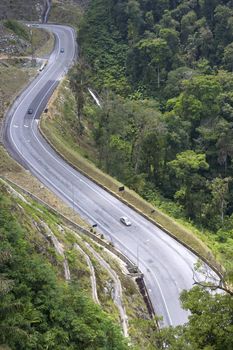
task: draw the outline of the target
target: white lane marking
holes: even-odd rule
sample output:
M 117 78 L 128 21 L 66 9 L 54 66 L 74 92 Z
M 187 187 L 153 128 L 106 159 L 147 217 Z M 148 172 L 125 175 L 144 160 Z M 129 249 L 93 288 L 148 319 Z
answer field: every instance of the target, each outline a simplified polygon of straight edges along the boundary
M 18 128 L 20 126 L 18 125 L 13 125 L 14 128 Z
M 24 124 L 24 127 L 27 128 L 30 126 Z
M 170 325 L 174 325 L 173 324 L 169 310 L 160 284 L 155 274 L 152 271 L 152 274 L 157 285 L 165 308 Z M 32 126 L 33 121 L 32 119 L 31 126 L 33 134 L 39 143 L 50 156 L 58 163 L 64 168 L 70 172 L 74 177 L 80 179 L 68 169 L 61 163 L 51 154 L 48 151 L 43 145 L 37 137 Z M 104 229 L 104 231 L 108 233 L 110 237 L 112 237 L 112 233 L 107 229 L 104 227 L 102 227 L 101 223 L 83 208 L 78 207 L 80 210 L 85 213 L 86 216 L 90 219 L 97 223 L 99 227 Z M 52 185 L 67 198 L 69 198 L 70 202 L 73 203 L 73 200 L 62 191 L 58 189 L 56 185 Z M 84 181 L 83 182 L 90 188 L 95 192 L 96 192 L 101 196 L 103 197 L 100 193 L 94 190 Z M 45 177 L 47 181 L 51 183 L 49 179 L 48 178 L 44 176 L 37 170 L 42 176 L 43 177 Z M 52 88 L 54 84 L 53 84 L 48 91 L 47 90 L 45 97 Z M 118 241 L 114 236 L 114 241 Z M 147 243 L 150 240 L 146 240 Z M 125 252 L 129 252 L 126 249 Z M 134 255 L 132 252 L 130 254 Z M 39 104 L 38 109 L 40 106 Z M 144 263 L 143 264 L 145 267 Z
M 36 83 L 33 87 L 30 88 L 30 86 L 27 88 L 29 89 L 27 93 L 24 97 L 22 101 L 19 104 L 14 112 L 13 116 L 10 123 L 10 128 L 12 123 L 18 110 L 24 101 L 35 88 L 48 72 L 53 68 L 53 64 L 51 64 L 51 65 L 48 69 L 48 70 L 44 72 L 44 73 Z M 60 48 L 60 40 L 59 36 L 57 36 L 58 40 L 58 49 L 61 49 Z M 58 56 L 58 52 L 60 51 L 58 50 L 56 54 L 56 59 Z
M 37 173 L 41 175 L 41 177 L 46 179 L 46 181 L 60 193 L 70 202 L 73 203 L 72 198 L 69 197 L 66 193 L 62 191 L 43 174 L 39 171 L 37 167 L 34 165 L 28 160 L 26 160 L 31 166 L 33 168 L 37 171 Z M 13 117 L 10 124 L 10 135 L 13 142 L 19 154 L 24 158 L 24 156 L 23 155 L 14 141 L 13 137 L 11 130 L 11 124 L 12 124 L 17 111 L 23 102 L 25 98 L 27 98 L 31 91 L 35 90 L 34 89 L 42 78 L 43 77 L 41 77 L 36 84 L 32 87 L 18 106 L 13 115 Z M 152 273 L 159 288 L 160 293 L 164 303 L 169 320 L 172 323 L 170 315 L 162 290 L 158 281 L 154 273 Z M 99 227 L 102 227 L 101 223 L 100 223 L 91 215 L 84 209 L 82 208 L 78 208 L 88 217 L 98 224 Z M 67 170 L 67 168 L 62 164 L 46 150 L 37 137 L 36 138 L 46 151 L 48 153 L 61 165 Z M 50 89 L 48 90 L 47 91 L 44 97 L 46 96 L 56 82 L 55 80 L 55 83 L 51 85 Z M 108 232 L 111 238 L 111 232 L 103 226 L 104 231 Z M 74 174 L 68 169 L 70 173 L 72 173 L 73 176 L 78 177 Z M 95 191 L 96 192 L 101 196 L 104 197 L 99 192 Z M 32 122 L 34 121 L 35 115 L 31 123 L 31 128 L 32 126 Z M 60 40 L 58 36 L 59 42 L 59 49 L 60 47 Z M 32 127 L 33 134 L 36 136 L 33 129 Z M 53 66 L 53 65 L 48 69 L 49 71 Z M 62 72 L 58 77 L 62 74 L 64 73 Z M 118 240 L 114 237 L 114 240 Z M 91 188 L 88 184 L 86 185 Z M 40 106 L 42 102 L 38 105 Z M 37 111 L 39 108 L 38 106 Z M 133 256 L 132 252 L 131 253 Z
M 68 172 L 77 180 L 84 183 L 89 189 L 101 197 L 110 204 L 118 211 L 122 214 L 125 214 L 124 210 L 120 208 L 117 204 L 112 203 L 110 199 L 109 199 L 100 192 L 96 190 L 84 180 L 80 179 L 78 175 L 77 175 L 72 171 L 77 171 L 75 170 L 71 170 L 64 164 L 58 159 L 53 156 L 44 146 L 40 140 L 35 133 L 34 129 L 32 125 L 33 122 L 35 117 L 34 117 L 31 122 L 31 129 L 34 136 L 37 141 L 47 154 L 64 169 Z M 176 249 L 166 242 L 165 243 L 166 245 L 170 245 L 168 246 L 175 251 L 182 259 L 186 264 L 191 271 L 192 272 L 193 271 L 192 267 L 190 267 L 187 261 L 179 253 Z M 142 227 L 144 228 L 143 224 L 137 222 L 137 226 Z M 54 86 L 52 85 L 48 91 L 47 91 L 45 97 L 52 88 Z M 150 242 L 149 238 L 147 241 L 143 244 L 147 244 L 146 242 Z M 37 113 L 37 111 L 40 107 L 40 105 L 38 107 L 35 114 Z M 149 234 L 152 234 L 152 239 L 154 235 L 151 233 Z M 42 100 L 40 104 L 41 104 L 43 102 Z
M 173 324 L 169 310 L 160 284 L 157 278 L 155 273 L 152 271 L 150 271 L 151 274 L 154 279 L 156 284 L 157 284 L 160 294 L 162 298 L 163 303 L 169 320 L 170 325 L 172 326 Z M 147 267 L 144 262 L 145 261 L 140 261 L 141 265 L 143 265 L 146 270 L 147 268 Z M 133 254 L 130 250 L 130 253 L 136 260 L 137 258 L 134 253 Z M 127 256 L 127 253 L 129 253 L 129 251 L 127 248 L 125 251 Z M 121 246 L 121 244 L 122 243 L 117 240 L 120 244 Z M 150 290 L 152 292 L 153 292 L 152 289 L 147 289 Z M 156 310 L 156 305 L 155 308 Z
M 85 183 L 86 186 L 101 197 L 103 198 L 115 208 L 115 209 L 120 210 L 120 211 L 123 215 L 124 213 L 125 212 L 121 209 L 119 209 L 119 207 L 113 203 L 106 197 L 89 185 L 86 181 L 82 179 L 78 176 L 71 170 L 65 165 L 52 155 L 44 146 L 41 142 L 40 140 L 35 133 L 34 129 L 32 125 L 35 119 L 36 114 L 40 107 L 43 102 L 43 100 L 41 100 L 41 101 L 37 108 L 35 112 L 35 114 L 31 122 L 31 129 L 34 136 L 40 145 L 49 156 L 56 162 L 72 175 L 75 179 L 80 181 L 81 182 Z M 44 97 L 46 96 L 57 82 L 56 80 L 47 91 Z M 58 77 L 62 76 L 63 72 L 58 76 Z
M 41 178 L 45 178 L 48 183 L 58 191 L 58 193 L 62 193 L 62 194 L 71 204 L 72 202 L 73 204 L 73 199 L 64 192 L 62 191 L 44 175 L 39 171 L 37 167 L 34 166 L 31 162 L 27 160 L 27 162 L 43 177 Z M 171 318 L 165 298 L 163 294 L 162 289 L 154 273 L 152 272 L 153 278 L 154 276 L 155 281 L 158 286 L 160 294 L 162 298 L 166 311 L 169 321 L 171 325 L 173 324 Z M 104 227 L 102 227 L 101 223 L 95 218 L 88 212 L 84 209 L 79 207 L 80 210 L 90 219 L 94 222 L 96 222 L 101 229 L 101 226 L 104 230 L 104 231 L 108 233 L 110 237 L 112 237 L 112 233 L 107 229 Z M 23 156 L 23 155 L 20 151 L 15 143 L 14 143 L 19 153 Z M 114 241 L 118 241 L 119 240 L 114 237 Z M 77 207 L 77 203 L 74 203 Z M 125 252 L 128 252 L 128 250 L 125 250 Z M 131 252 L 132 255 L 134 256 L 135 255 Z M 47 92 L 48 93 L 49 89 Z M 144 263 L 143 264 L 145 267 Z
M 163 301 L 167 314 L 171 327 L 173 324 L 170 313 L 168 307 L 168 306 L 165 299 L 164 295 L 162 291 L 162 289 L 158 280 L 156 276 L 153 271 L 151 273 L 153 276 L 158 286 L 161 296 L 163 300 Z M 152 290 L 151 291 L 152 293 Z
M 31 128 L 34 136 L 45 151 L 61 166 L 67 171 L 72 174 L 75 178 L 80 180 L 80 178 L 70 170 L 51 154 L 44 146 L 40 141 L 35 133 L 33 127 L 32 128 L 33 119 L 31 123 Z M 173 324 L 169 310 L 160 284 L 154 272 L 152 272 L 152 274 L 155 280 L 160 292 L 166 311 L 170 324 L 171 325 Z M 99 225 L 98 226 L 102 227 L 102 225 L 91 215 L 84 209 L 79 207 L 85 214 L 86 215 Z M 102 194 L 95 190 L 88 184 L 84 181 L 82 180 L 90 189 L 99 195 L 103 198 L 105 197 Z M 110 202 L 111 201 L 105 198 L 108 202 L 123 213 L 123 210 L 121 210 L 114 204 Z M 57 82 L 55 82 L 46 93 L 44 97 L 48 94 L 53 87 L 53 85 Z M 103 227 L 104 230 L 108 232 L 108 233 L 112 238 L 110 231 L 107 229 Z M 41 101 L 35 113 L 36 115 L 38 108 L 39 110 L 41 103 L 44 101 Z M 147 242 L 151 241 L 149 239 L 145 241 Z M 113 240 L 116 240 L 115 236 Z M 71 201 L 72 203 L 72 198 Z

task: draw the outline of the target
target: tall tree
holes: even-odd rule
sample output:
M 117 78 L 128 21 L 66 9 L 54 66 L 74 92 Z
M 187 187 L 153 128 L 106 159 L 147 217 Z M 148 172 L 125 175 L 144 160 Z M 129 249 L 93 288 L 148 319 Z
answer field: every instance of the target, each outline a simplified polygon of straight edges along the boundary
M 208 170 L 209 166 L 205 158 L 205 154 L 198 154 L 191 150 L 187 150 L 177 155 L 176 159 L 167 164 L 171 167 L 170 168 L 174 171 L 178 184 L 178 190 L 175 194 L 175 198 L 185 207 L 188 217 L 194 217 L 200 215 L 200 202 L 204 199 L 199 197 L 197 199 L 196 194 L 199 190 L 200 195 L 200 189 L 206 186 L 206 181 L 202 174 L 204 170 Z
M 85 91 L 87 91 L 89 79 L 88 76 L 88 71 L 87 66 L 82 58 L 80 58 L 78 62 L 70 74 L 70 84 L 75 96 L 77 104 L 77 110 L 78 128 L 79 134 L 82 135 L 83 131 L 82 118 L 84 105 L 85 103 Z

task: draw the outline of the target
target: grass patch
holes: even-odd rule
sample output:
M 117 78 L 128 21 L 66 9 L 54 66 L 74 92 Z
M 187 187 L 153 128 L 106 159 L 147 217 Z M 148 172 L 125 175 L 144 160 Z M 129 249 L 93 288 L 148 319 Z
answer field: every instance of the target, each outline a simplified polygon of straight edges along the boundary
M 36 28 L 32 28 L 32 37 L 34 52 L 34 56 L 37 57 L 47 57 L 52 52 L 54 45 L 54 38 L 53 34 L 43 29 Z
M 23 172 L 23 168 L 11 158 L 3 147 L 4 146 L 0 146 L 0 175 L 6 174 L 8 172 L 14 172 L 19 173 Z
M 40 57 L 45 57 L 49 56 L 49 55 L 52 51 L 54 47 L 54 38 L 53 34 L 48 32 L 48 36 L 49 36 L 48 40 L 40 47 L 35 51 L 35 56 Z
M 63 275 L 63 267 L 60 262 L 53 246 L 47 241 L 45 234 L 45 228 L 41 225 L 41 221 L 46 222 L 47 215 L 37 210 L 35 203 L 32 203 L 28 197 L 26 204 L 21 198 L 14 195 L 9 194 L 8 187 L 0 181 L 0 193 L 8 193 L 11 203 L 12 201 L 11 210 L 17 219 L 17 221 L 25 230 L 26 240 L 29 241 L 36 251 L 38 252 L 48 260 L 59 275 Z
M 135 349 L 147 349 L 150 343 L 150 333 L 156 331 L 155 323 L 150 320 L 147 309 L 140 293 L 137 286 L 132 277 L 129 277 L 124 263 L 123 263 L 115 256 L 107 250 L 97 244 L 94 241 L 82 234 L 80 234 L 80 238 L 85 241 L 89 243 L 92 248 L 102 257 L 117 274 L 121 282 L 123 295 L 122 295 L 124 304 L 128 318 L 129 324 L 129 333 L 131 342 L 134 346 L 138 345 Z M 78 241 L 83 250 L 85 250 L 88 255 L 90 254 L 83 244 Z M 148 334 L 144 335 L 144 328 L 148 329 Z M 70 231 L 69 233 L 71 236 L 72 234 Z

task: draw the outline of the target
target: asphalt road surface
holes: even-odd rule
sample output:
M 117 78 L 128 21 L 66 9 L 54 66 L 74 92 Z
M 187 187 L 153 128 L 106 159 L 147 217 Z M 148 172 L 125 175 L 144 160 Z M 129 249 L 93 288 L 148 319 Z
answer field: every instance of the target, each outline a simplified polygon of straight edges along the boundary
M 157 314 L 163 316 L 162 326 L 183 324 L 187 321 L 188 313 L 182 309 L 179 300 L 179 294 L 184 289 L 190 289 L 193 284 L 193 266 L 197 259 L 195 255 L 189 251 L 158 228 L 73 169 L 53 151 L 40 134 L 37 127 L 39 118 L 47 103 L 49 98 L 63 75 L 67 72 L 75 57 L 75 36 L 73 31 L 70 27 L 55 25 L 39 25 L 52 31 L 57 39 L 55 47 L 46 67 L 19 97 L 9 112 L 7 126 L 5 132 L 5 145 L 12 156 L 22 164 L 43 183 L 77 211 L 84 218 L 91 224 L 97 223 L 99 230 L 133 261 L 137 264 L 144 274 L 147 287 L 153 304 Z M 119 220 L 121 216 L 128 216 L 133 226 L 126 227 Z M 27 113 L 28 109 L 33 109 L 32 115 Z M 65 52 L 60 52 L 62 47 Z

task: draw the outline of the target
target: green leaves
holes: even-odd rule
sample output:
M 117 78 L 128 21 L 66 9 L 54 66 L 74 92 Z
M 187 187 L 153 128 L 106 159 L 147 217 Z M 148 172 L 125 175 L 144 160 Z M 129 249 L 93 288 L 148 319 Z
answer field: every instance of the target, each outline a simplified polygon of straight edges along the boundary
M 206 228 L 214 234 L 220 232 L 212 239 L 223 244 L 224 248 L 219 244 L 217 248 L 221 256 L 229 257 L 231 251 L 228 237 L 233 227 L 232 214 L 233 189 L 231 182 L 225 192 L 225 180 L 232 176 L 233 168 L 233 88 L 232 59 L 233 7 L 231 2 L 217 0 L 183 1 L 158 0 L 154 1 L 123 0 L 117 1 L 97 0 L 91 2 L 81 30 L 84 53 L 89 62 L 94 73 L 94 83 L 100 93 L 107 89 L 103 94 L 108 97 L 102 111 L 97 112 L 92 133 L 99 155 L 99 165 L 106 171 L 145 196 L 145 189 L 151 186 L 155 192 L 159 192 L 169 201 L 175 201 L 184 215 L 202 230 Z M 111 95 L 111 89 L 122 96 L 116 98 Z M 217 182 L 222 184 L 223 195 L 221 201 L 221 192 Z M 212 185 L 217 187 L 213 190 Z
M 233 345 L 233 340 L 231 336 L 233 329 L 232 317 L 233 309 L 233 299 L 231 296 L 227 295 L 216 294 L 212 295 L 205 290 L 195 287 L 189 292 L 183 292 L 181 296 L 182 305 L 192 313 L 189 318 L 189 324 L 184 327 L 184 337 L 187 337 L 187 341 L 197 345 L 197 349 L 211 348 L 218 350 L 222 350 L 231 349 Z
M 205 186 L 206 179 L 201 175 L 203 171 L 208 170 L 209 166 L 207 162 L 204 154 L 198 154 L 191 150 L 187 150 L 177 155 L 176 159 L 168 163 L 168 167 L 174 172 L 177 180 L 176 183 L 177 190 L 174 197 L 185 207 L 188 217 L 198 216 L 200 213 L 200 209 L 199 202 L 201 199 L 200 195 L 202 187 Z M 198 190 L 200 191 L 199 196 L 196 196 Z
M 8 345 L 12 350 L 31 349 L 85 350 L 90 349 L 111 349 L 112 343 L 114 349 L 123 350 L 129 348 L 123 339 L 119 328 L 115 326 L 104 312 L 82 293 L 77 285 L 67 284 L 63 281 L 55 267 L 46 258 L 48 251 L 44 256 L 37 253 L 35 249 L 34 242 L 30 242 L 34 234 L 41 236 L 41 232 L 35 232 L 35 225 L 31 223 L 31 215 L 35 214 L 32 208 L 28 212 L 26 207 L 20 207 L 0 191 L 0 237 L 1 241 L 0 254 L 0 344 Z M 45 242 L 45 246 L 43 252 L 47 251 Z
M 174 170 L 178 179 L 185 182 L 185 183 L 189 181 L 188 177 L 193 175 L 193 173 L 197 172 L 200 170 L 206 170 L 210 167 L 206 161 L 205 156 L 204 154 L 197 154 L 193 151 L 192 150 L 188 150 L 186 151 L 181 153 L 177 155 L 177 159 L 169 163 L 170 167 Z

